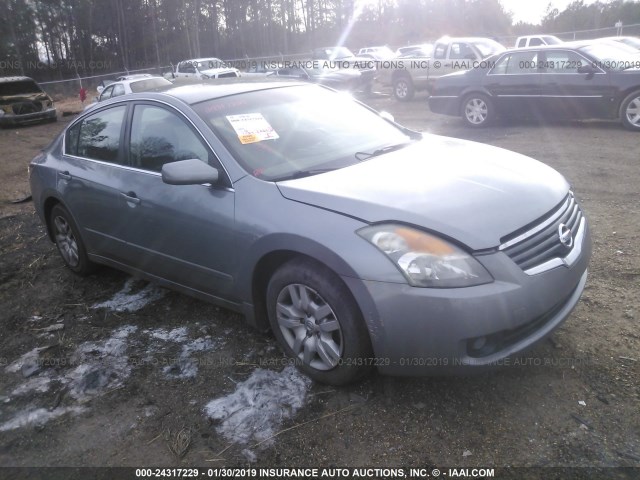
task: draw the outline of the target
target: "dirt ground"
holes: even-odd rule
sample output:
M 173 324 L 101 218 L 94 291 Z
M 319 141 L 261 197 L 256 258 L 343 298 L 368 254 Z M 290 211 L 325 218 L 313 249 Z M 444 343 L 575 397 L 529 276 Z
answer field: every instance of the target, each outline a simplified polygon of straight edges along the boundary
M 57 123 L 0 130 L 0 449 L 0 466 L 122 466 L 387 467 L 502 467 L 506 466 L 571 467 L 637 467 L 615 478 L 638 478 L 640 463 L 640 265 L 638 246 L 640 217 L 640 137 L 611 122 L 556 122 L 512 121 L 474 132 L 463 127 L 461 119 L 431 115 L 423 95 L 406 105 L 384 96 L 367 100 L 373 107 L 391 112 L 400 123 L 417 130 L 479 141 L 531 156 L 559 170 L 568 179 L 591 224 L 594 247 L 588 283 L 581 302 L 567 322 L 551 339 L 499 371 L 467 378 L 390 378 L 374 375 L 356 385 L 337 389 L 311 383 L 286 364 L 272 338 L 247 327 L 238 315 L 191 298 L 128 279 L 126 275 L 105 268 L 83 280 L 66 269 L 29 203 L 10 204 L 28 193 L 27 164 L 74 116 L 61 117 Z

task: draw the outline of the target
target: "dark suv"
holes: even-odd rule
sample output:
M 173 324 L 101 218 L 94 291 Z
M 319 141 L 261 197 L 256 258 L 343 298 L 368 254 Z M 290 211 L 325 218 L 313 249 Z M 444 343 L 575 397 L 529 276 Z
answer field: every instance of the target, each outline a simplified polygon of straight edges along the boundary
M 57 117 L 52 98 L 44 92 L 34 80 L 28 77 L 17 76 L 15 77 L 0 77 L 0 126 L 5 126 L 32 123 L 43 121 L 56 121 Z

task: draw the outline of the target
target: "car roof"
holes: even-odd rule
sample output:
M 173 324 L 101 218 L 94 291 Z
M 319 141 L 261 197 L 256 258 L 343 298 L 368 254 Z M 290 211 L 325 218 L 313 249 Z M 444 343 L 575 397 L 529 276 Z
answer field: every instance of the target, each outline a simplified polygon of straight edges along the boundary
M 263 80 L 254 82 L 243 80 L 239 82 L 225 82 L 218 80 L 214 83 L 205 83 L 201 82 L 176 86 L 174 85 L 159 89 L 154 92 L 155 94 L 166 95 L 179 99 L 188 104 L 195 104 L 203 101 L 215 99 L 233 95 L 282 87 L 295 85 L 300 86 L 309 86 L 309 83 L 297 82 L 269 81 Z
M 12 76 L 8 77 L 0 77 L 0 83 L 9 83 L 23 81 L 34 81 L 32 78 L 24 76 Z
M 487 40 L 496 41 L 491 38 L 487 37 L 451 37 L 445 36 L 438 39 L 435 43 L 450 42 L 470 42 L 485 41 Z

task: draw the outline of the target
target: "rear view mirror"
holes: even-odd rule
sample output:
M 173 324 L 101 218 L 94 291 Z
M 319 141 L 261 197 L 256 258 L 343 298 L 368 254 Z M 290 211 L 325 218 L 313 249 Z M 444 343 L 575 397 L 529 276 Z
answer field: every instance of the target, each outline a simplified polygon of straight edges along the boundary
M 206 163 L 198 159 L 188 159 L 164 164 L 161 171 L 163 182 L 172 185 L 193 185 L 209 183 L 213 184 L 217 182 L 219 174 L 218 170 L 212 167 Z

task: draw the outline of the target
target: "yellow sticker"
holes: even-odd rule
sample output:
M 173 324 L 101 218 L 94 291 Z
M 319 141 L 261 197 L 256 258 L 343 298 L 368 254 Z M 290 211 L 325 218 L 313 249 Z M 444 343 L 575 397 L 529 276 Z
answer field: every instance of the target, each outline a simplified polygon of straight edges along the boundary
M 233 128 L 242 144 L 249 144 L 265 140 L 278 139 L 279 136 L 261 113 L 249 113 L 245 114 L 233 115 L 225 116 Z

